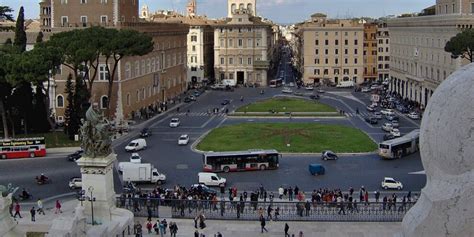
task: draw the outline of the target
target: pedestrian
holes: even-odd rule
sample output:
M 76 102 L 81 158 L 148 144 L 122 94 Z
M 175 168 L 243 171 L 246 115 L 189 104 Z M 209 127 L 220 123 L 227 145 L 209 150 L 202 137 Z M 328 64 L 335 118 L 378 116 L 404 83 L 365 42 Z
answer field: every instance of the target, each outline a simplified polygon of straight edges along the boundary
M 56 200 L 55 209 L 55 214 L 62 213 L 61 209 L 61 205 L 59 201 L 60 200 Z
M 285 224 L 284 230 L 285 236 L 285 237 L 289 236 L 288 237 L 290 236 L 288 232 L 289 230 L 289 226 L 286 222 Z
M 39 198 L 38 197 L 37 204 L 37 212 L 38 214 L 42 214 L 45 215 L 45 213 L 43 209 L 43 204 L 41 199 Z
M 152 232 L 153 225 L 152 224 L 150 220 L 148 220 L 146 224 L 146 229 L 148 230 L 148 234 L 151 234 Z
M 152 210 L 150 206 L 147 206 L 147 212 L 148 216 L 147 220 L 150 221 L 151 221 L 152 215 Z
M 293 199 L 293 190 L 291 186 L 288 188 L 288 195 L 289 201 L 292 201 Z
M 379 202 L 380 194 L 380 193 L 377 189 L 375 192 L 375 199 L 377 203 Z
M 180 107 L 177 107 L 177 113 L 181 112 L 180 111 Z
M 278 189 L 279 199 L 282 199 L 283 198 L 284 190 L 282 186 L 281 185 Z
M 274 213 L 275 219 L 276 222 L 278 219 L 280 209 L 278 206 L 275 210 L 275 215 Z
M 199 237 L 199 233 L 197 229 L 196 229 L 194 233 L 194 237 Z
M 272 215 L 273 209 L 270 204 L 267 209 L 267 216 L 268 220 L 272 220 Z
M 197 229 L 198 227 L 197 228 L 199 216 L 196 216 L 194 219 L 194 228 Z
M 161 222 L 161 223 L 163 226 L 163 233 L 166 234 L 166 230 L 168 226 L 168 224 L 166 220 L 167 219 L 163 219 Z
M 34 222 L 35 222 L 35 217 L 36 211 L 34 205 L 30 210 L 31 217 L 31 221 Z
M 137 237 L 142 237 L 142 226 L 138 221 L 134 227 L 135 232 L 135 236 Z
M 202 229 L 206 228 L 205 220 L 205 216 L 202 214 L 200 214 L 199 219 L 199 225 L 200 229 Z
M 21 219 L 22 217 L 20 213 L 20 205 L 18 201 L 15 203 L 15 204 L 14 208 L 15 212 L 13 217 L 16 218 L 17 214 Z
M 365 192 L 364 199 L 366 207 L 368 204 L 369 206 L 369 195 L 367 189 Z
M 172 222 L 172 224 L 170 224 L 170 231 L 171 237 L 176 237 L 177 231 L 178 231 L 178 227 L 176 223 L 177 222 Z
M 268 231 L 265 227 L 266 223 L 265 219 L 262 214 L 260 217 L 261 233 L 263 233 L 263 231 L 268 232 Z
M 160 234 L 160 224 L 159 220 L 156 220 L 155 224 L 153 226 L 154 232 L 155 230 L 156 235 Z M 162 234 L 161 236 L 163 236 Z
M 304 237 L 304 235 L 302 231 L 300 231 L 298 237 Z
M 223 235 L 219 232 L 217 232 L 216 237 L 223 237 Z
M 311 207 L 311 204 L 309 200 L 307 200 L 305 204 L 305 215 L 308 216 L 309 216 L 310 211 Z

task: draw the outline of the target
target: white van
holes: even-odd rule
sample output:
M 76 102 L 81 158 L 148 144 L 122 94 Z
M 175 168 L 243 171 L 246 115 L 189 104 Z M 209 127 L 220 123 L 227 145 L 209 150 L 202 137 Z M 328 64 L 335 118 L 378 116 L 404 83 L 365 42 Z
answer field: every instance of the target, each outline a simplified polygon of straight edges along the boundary
M 146 141 L 145 139 L 134 139 L 136 140 L 132 140 L 125 148 L 125 149 L 127 152 L 134 151 L 138 151 L 144 149 L 146 149 L 147 146 Z
M 342 81 L 337 85 L 335 86 L 338 88 L 345 88 L 352 87 L 354 86 L 354 82 L 352 81 Z
M 224 178 L 219 177 L 217 174 L 213 173 L 200 172 L 199 174 L 198 172 L 198 180 L 199 184 L 203 184 L 207 186 L 219 186 L 224 187 L 226 184 L 226 179 Z

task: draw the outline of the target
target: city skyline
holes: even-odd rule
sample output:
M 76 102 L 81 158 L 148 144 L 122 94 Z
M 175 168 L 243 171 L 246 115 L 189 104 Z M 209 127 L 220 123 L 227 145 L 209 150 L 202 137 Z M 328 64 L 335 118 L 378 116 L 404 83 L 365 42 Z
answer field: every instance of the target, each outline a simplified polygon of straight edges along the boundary
M 370 17 L 377 18 L 389 15 L 399 15 L 403 13 L 419 12 L 425 8 L 435 4 L 435 0 L 421 0 L 417 1 L 403 0 L 394 1 L 390 0 L 365 0 L 363 5 L 361 1 L 351 0 L 336 0 L 326 4 L 324 0 L 266 0 L 264 1 L 258 1 L 257 9 L 258 15 L 262 16 L 280 24 L 286 24 L 300 22 L 309 19 L 310 15 L 317 12 L 326 13 L 329 18 L 339 18 Z M 198 0 L 198 14 L 207 16 L 213 18 L 221 18 L 226 16 L 226 0 Z M 26 19 L 39 19 L 39 9 L 38 0 L 0 0 L 0 5 L 5 5 L 9 6 L 15 11 L 13 14 L 16 19 L 20 6 L 24 6 Z M 158 10 L 175 10 L 184 14 L 187 0 L 140 0 L 140 7 L 147 4 L 151 12 Z

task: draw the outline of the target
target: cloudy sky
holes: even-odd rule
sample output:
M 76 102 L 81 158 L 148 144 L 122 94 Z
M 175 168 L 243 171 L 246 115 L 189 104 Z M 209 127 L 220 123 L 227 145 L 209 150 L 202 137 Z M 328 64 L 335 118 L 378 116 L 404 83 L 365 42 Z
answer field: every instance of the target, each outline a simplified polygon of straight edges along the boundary
M 308 18 L 313 13 L 320 12 L 325 13 L 332 18 L 345 18 L 366 16 L 375 17 L 412 12 L 418 12 L 422 9 L 431 5 L 435 4 L 436 0 L 257 0 L 257 10 L 258 14 L 279 23 L 290 23 L 299 22 Z M 198 4 L 198 14 L 206 15 L 215 18 L 226 17 L 226 0 L 197 0 Z M 38 18 L 39 10 L 38 0 L 0 0 L 0 5 L 6 5 L 12 7 L 15 11 L 15 17 L 20 6 L 25 6 L 25 13 L 27 18 Z M 184 12 L 187 0 L 140 0 L 140 5 L 148 5 L 151 11 L 159 9 L 172 9 Z

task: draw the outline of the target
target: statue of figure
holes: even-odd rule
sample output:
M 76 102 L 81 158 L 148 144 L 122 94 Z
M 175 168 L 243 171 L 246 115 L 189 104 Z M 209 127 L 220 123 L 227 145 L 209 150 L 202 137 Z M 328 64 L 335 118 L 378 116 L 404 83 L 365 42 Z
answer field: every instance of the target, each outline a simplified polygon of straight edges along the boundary
M 104 157 L 112 153 L 111 145 L 112 145 L 110 129 L 110 123 L 95 109 L 92 104 L 86 112 L 86 120 L 82 121 L 82 125 L 80 130 L 81 140 L 81 145 L 84 151 L 84 156 L 92 158 L 100 157 Z
M 4 185 L 0 185 L 0 197 L 5 197 L 9 194 L 14 194 L 18 189 L 18 187 L 12 187 L 14 186 L 10 183 L 5 187 Z

